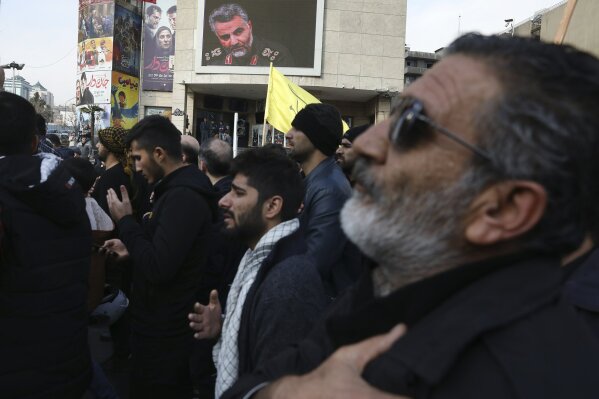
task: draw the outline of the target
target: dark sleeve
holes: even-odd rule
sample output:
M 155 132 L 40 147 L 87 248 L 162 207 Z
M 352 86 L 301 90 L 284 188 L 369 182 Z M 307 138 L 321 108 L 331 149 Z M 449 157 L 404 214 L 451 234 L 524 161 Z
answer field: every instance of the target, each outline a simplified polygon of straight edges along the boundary
M 315 259 L 318 271 L 325 281 L 329 280 L 332 265 L 340 259 L 347 239 L 341 228 L 339 216 L 342 207 L 347 199 L 345 195 L 330 189 L 322 188 L 316 191 L 312 199 L 304 228 L 304 232 L 308 249 L 308 253 Z
M 328 318 L 334 315 L 346 313 L 355 307 L 354 300 L 354 289 L 349 289 L 330 306 L 324 310 L 307 335 L 299 343 L 285 349 L 275 356 L 264 361 L 251 373 L 240 376 L 239 380 L 220 398 L 224 399 L 243 398 L 261 384 L 272 382 L 284 376 L 305 374 L 315 369 L 334 352 L 335 348 L 328 335 L 326 326 Z M 289 317 L 291 312 L 287 312 L 284 317 Z
M 157 217 L 155 230 L 152 238 L 148 239 L 144 231 L 131 215 L 122 218 L 117 224 L 120 238 L 126 246 L 134 262 L 136 268 L 152 283 L 160 283 L 169 281 L 177 272 L 184 262 L 196 239 L 199 231 L 205 228 L 206 223 L 210 223 L 210 211 L 206 202 L 201 196 L 190 189 L 184 188 L 170 190 L 167 194 L 168 198 L 162 198 L 160 213 L 154 216 Z
M 320 317 L 326 305 L 326 299 L 320 278 L 311 259 L 306 256 L 294 256 L 285 260 L 273 269 L 263 284 L 257 300 L 255 317 L 252 321 L 252 330 L 255 338 L 251 344 L 251 349 L 253 362 L 257 367 L 289 346 L 298 342 L 309 333 L 315 323 Z
M 92 196 L 96 201 L 101 208 L 109 215 L 110 215 L 109 207 L 108 206 L 106 197 L 108 188 L 110 188 L 110 183 L 108 180 L 108 176 L 101 176 L 97 181 L 94 187 L 93 191 Z M 120 191 L 118 194 L 120 199 Z

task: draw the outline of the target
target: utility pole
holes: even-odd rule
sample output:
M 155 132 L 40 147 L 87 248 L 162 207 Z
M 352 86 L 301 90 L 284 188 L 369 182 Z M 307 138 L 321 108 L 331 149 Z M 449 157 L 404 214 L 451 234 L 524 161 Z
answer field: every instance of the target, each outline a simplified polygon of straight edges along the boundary
M 14 61 L 9 64 L 2 65 L 0 66 L 4 69 L 12 69 L 12 82 L 13 94 L 16 94 L 15 70 L 21 70 L 24 68 L 25 64 L 19 64 Z

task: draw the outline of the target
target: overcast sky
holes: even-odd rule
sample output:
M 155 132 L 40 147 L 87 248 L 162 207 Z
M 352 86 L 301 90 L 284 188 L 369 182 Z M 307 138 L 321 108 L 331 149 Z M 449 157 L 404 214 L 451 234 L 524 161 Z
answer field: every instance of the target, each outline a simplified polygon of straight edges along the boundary
M 54 93 L 56 105 L 73 101 L 75 91 L 78 0 L 0 0 L 0 63 L 5 64 L 14 61 L 27 64 L 21 74 L 33 85 L 39 80 L 46 88 Z M 494 33 L 504 29 L 504 19 L 512 18 L 517 22 L 530 18 L 535 11 L 555 5 L 560 0 L 408 0 L 407 33 L 406 43 L 414 50 L 432 51 L 445 46 L 458 35 L 458 18 L 461 14 L 461 32 L 478 31 L 485 33 Z M 12 72 L 7 70 L 7 80 L 12 76 Z

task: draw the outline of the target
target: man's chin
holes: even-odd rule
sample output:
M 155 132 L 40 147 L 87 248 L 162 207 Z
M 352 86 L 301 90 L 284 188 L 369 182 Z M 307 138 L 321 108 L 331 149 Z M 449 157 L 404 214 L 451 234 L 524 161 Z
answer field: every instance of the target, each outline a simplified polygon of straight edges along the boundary
M 231 53 L 234 57 L 239 58 L 246 56 L 248 54 L 248 50 L 246 48 L 242 48 L 240 49 L 236 49 L 231 52 Z

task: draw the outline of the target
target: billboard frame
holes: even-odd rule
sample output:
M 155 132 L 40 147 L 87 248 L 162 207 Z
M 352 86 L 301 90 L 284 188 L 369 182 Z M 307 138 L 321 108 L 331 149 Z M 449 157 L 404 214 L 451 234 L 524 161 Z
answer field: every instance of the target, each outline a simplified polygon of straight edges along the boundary
M 206 66 L 202 65 L 204 49 L 204 28 L 206 0 L 199 0 L 198 5 L 197 22 L 196 29 L 197 45 L 195 57 L 195 74 L 233 74 L 256 75 L 269 75 L 269 66 L 234 66 L 230 65 L 224 66 Z M 276 67 L 284 74 L 290 76 L 321 76 L 324 26 L 324 12 L 325 0 L 316 0 L 315 36 L 314 43 L 314 58 L 313 67 Z

